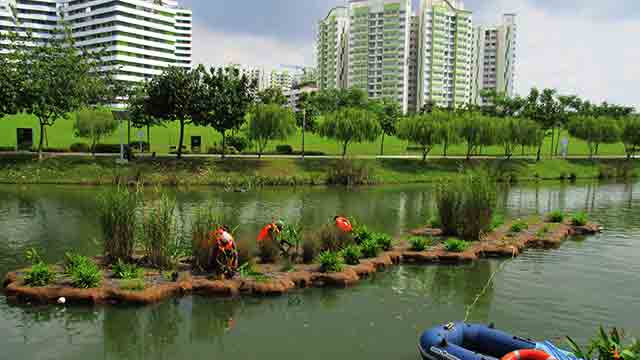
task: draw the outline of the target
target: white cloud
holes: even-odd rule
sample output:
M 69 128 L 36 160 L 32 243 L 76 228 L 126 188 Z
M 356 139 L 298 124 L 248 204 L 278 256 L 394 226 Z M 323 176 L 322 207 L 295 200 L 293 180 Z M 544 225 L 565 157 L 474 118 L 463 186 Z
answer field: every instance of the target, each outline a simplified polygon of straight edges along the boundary
M 299 46 L 298 44 L 288 43 L 272 37 L 261 36 L 260 34 L 231 34 L 212 31 L 204 27 L 196 25 L 194 30 L 193 48 L 194 52 L 193 64 L 200 64 L 218 66 L 232 62 L 246 65 L 263 67 L 267 69 L 275 68 L 281 65 L 313 65 L 313 44 L 309 43 L 305 46 Z
M 618 20 L 611 18 L 596 20 L 579 12 L 558 12 L 533 6 L 528 0 L 498 0 L 492 4 L 494 8 L 518 12 L 518 45 L 517 86 L 519 94 L 526 94 L 532 86 L 557 88 L 561 93 L 573 93 L 596 102 L 605 101 L 634 105 L 640 108 L 640 100 L 634 87 L 640 84 L 640 71 L 637 65 L 640 61 L 640 50 L 637 46 L 637 37 L 640 32 L 640 22 L 627 20 Z

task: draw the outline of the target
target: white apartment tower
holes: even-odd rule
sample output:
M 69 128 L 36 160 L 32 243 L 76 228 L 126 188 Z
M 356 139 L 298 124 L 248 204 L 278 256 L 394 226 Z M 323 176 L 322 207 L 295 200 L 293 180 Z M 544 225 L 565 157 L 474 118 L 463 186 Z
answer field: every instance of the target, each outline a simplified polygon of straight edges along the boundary
M 471 12 L 464 9 L 463 1 L 453 0 L 422 0 L 421 11 L 421 28 L 419 86 L 418 109 L 428 102 L 438 106 L 452 108 L 462 106 L 469 103 L 471 99 L 473 56 L 474 52 L 472 22 Z
M 516 14 L 505 14 L 502 18 L 502 23 L 496 26 L 480 26 L 475 29 L 474 36 L 474 40 L 476 49 L 476 56 L 474 63 L 473 102 L 477 104 L 482 104 L 482 99 L 481 94 L 483 90 L 493 90 L 500 93 L 503 93 L 510 97 L 514 95 L 514 90 L 516 55 L 516 41 L 517 37 Z
M 349 0 L 349 17 L 348 68 L 347 87 L 359 88 L 365 91 L 371 99 L 388 98 L 396 100 L 405 113 L 408 109 L 408 93 L 410 29 L 411 25 L 411 0 Z
M 408 70 L 408 111 L 415 112 L 418 110 L 418 81 L 420 42 L 420 17 L 415 15 L 411 17 L 410 38 Z
M 347 56 L 347 45 L 349 21 L 348 10 L 346 7 L 335 7 L 329 11 L 327 17 L 319 22 L 316 53 L 317 51 L 317 62 L 318 66 L 317 77 L 318 84 L 321 89 L 334 88 L 346 88 Z
M 116 69 L 115 79 L 126 82 L 138 82 L 160 74 L 168 66 L 191 67 L 192 51 L 192 12 L 188 9 L 181 8 L 175 0 L 0 0 L 0 28 L 2 32 L 15 31 L 23 34 L 27 31 L 31 31 L 36 39 L 47 39 L 63 19 L 71 28 L 77 46 L 86 49 L 106 49 L 106 68 Z

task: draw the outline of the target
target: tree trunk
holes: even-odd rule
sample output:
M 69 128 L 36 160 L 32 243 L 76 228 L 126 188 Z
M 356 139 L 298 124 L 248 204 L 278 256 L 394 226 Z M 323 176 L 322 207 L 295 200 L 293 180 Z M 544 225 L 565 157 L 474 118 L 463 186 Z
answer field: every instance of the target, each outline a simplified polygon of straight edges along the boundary
M 524 158 L 525 155 L 525 145 L 522 145 L 521 154 Z
M 45 128 L 45 127 L 44 123 L 40 120 L 40 139 L 38 149 L 38 159 L 41 160 L 43 159 L 43 155 L 42 151 L 43 149 L 43 145 L 45 133 L 44 134 Z
M 342 158 L 345 159 L 346 157 L 347 150 L 348 144 L 348 142 L 345 142 L 343 145 L 343 149 Z
M 468 144 L 467 147 L 467 155 L 466 157 L 468 161 L 471 157 L 472 150 L 473 148 L 471 144 Z
M 150 126 L 151 125 L 147 124 L 147 141 L 149 152 L 151 152 L 150 134 Z
M 225 159 L 226 137 L 226 131 L 222 131 L 222 151 L 221 158 L 224 159 Z
M 422 159 L 423 163 L 426 163 L 426 159 L 427 159 L 428 152 L 426 148 L 423 148 L 423 155 Z
M 558 131 L 557 140 L 555 144 L 555 156 L 558 156 L 558 151 L 561 137 L 562 131 L 561 127 Z
M 384 132 L 383 132 L 381 140 L 381 143 L 380 156 L 383 156 L 384 154 L 384 142 L 385 136 Z
M 536 159 L 536 161 L 540 161 L 541 159 L 541 154 L 543 143 L 540 143 L 538 147 Z
M 552 127 L 552 137 L 551 146 L 550 157 L 553 158 L 554 154 L 554 150 L 555 132 L 555 127 Z
M 185 128 L 184 120 L 180 120 L 180 130 L 178 147 L 177 154 L 178 159 L 180 159 L 182 156 L 182 146 L 184 138 L 184 126 Z
M 446 159 L 447 155 L 448 145 L 448 140 L 445 140 L 443 144 L 443 155 Z
M 599 144 L 598 142 L 595 146 L 595 154 L 597 157 L 599 150 Z

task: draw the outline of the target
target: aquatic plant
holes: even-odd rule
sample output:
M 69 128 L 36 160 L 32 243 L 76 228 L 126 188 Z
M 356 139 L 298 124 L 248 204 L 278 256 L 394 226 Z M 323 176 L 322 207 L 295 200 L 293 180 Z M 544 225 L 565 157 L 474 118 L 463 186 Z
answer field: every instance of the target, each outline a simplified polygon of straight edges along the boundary
M 295 263 L 299 254 L 301 243 L 302 245 L 302 227 L 298 224 L 290 224 L 286 223 L 283 227 L 280 234 L 280 248 L 281 256 L 291 263 Z
M 536 237 L 541 238 L 542 238 L 550 231 L 550 227 L 547 225 L 545 225 L 537 231 L 536 236 Z
M 70 275 L 75 271 L 78 267 L 83 266 L 91 262 L 92 260 L 85 256 L 80 255 L 72 252 L 66 252 L 65 255 L 64 266 L 65 274 Z
M 104 239 L 104 254 L 107 262 L 113 262 L 119 259 L 130 259 L 135 248 L 137 220 L 136 211 L 140 203 L 140 194 L 136 191 L 130 191 L 128 187 L 124 186 L 117 186 L 111 188 L 101 195 L 99 202 L 99 217 Z
M 368 229 L 367 225 L 355 223 L 353 229 L 352 233 L 353 239 L 357 245 L 359 245 L 366 241 L 371 239 L 374 237 L 374 233 Z
M 192 266 L 198 271 L 211 270 L 216 266 L 215 262 L 212 258 L 214 252 L 212 250 L 215 245 L 215 242 L 211 235 L 212 232 L 225 225 L 229 228 L 232 235 L 237 227 L 237 220 L 225 214 L 214 211 L 214 207 L 212 203 L 208 203 L 203 206 L 195 210 L 191 224 L 191 251 L 193 259 Z
M 96 264 L 92 262 L 83 262 L 77 266 L 71 274 L 72 284 L 74 287 L 87 289 L 92 288 L 97 288 L 100 284 L 102 280 L 102 273 Z
M 528 225 L 526 222 L 519 219 L 512 223 L 510 228 L 511 232 L 518 233 L 520 233 L 525 230 L 528 229 Z
M 479 240 L 482 235 L 491 229 L 494 208 L 496 203 L 496 182 L 488 173 L 481 171 L 469 171 L 445 182 L 440 183 L 436 190 L 436 201 L 441 225 L 444 235 L 450 235 L 459 236 L 468 240 Z
M 579 212 L 572 215 L 571 221 L 572 225 L 577 226 L 584 226 L 587 224 L 588 220 L 587 214 L 583 212 Z
M 320 246 L 320 251 L 328 251 L 337 252 L 343 249 L 347 246 L 355 243 L 353 235 L 349 233 L 345 233 L 341 231 L 333 224 L 325 224 L 318 229 L 314 234 L 317 242 Z
M 238 274 L 243 278 L 247 278 L 251 277 L 256 279 L 256 280 L 264 278 L 266 278 L 266 276 L 256 268 L 254 263 L 250 262 L 246 262 L 241 265 L 238 269 Z
M 135 291 L 143 291 L 145 288 L 145 284 L 144 280 L 140 279 L 125 279 L 127 280 L 122 280 L 120 283 L 120 289 L 124 290 Z
M 361 248 L 357 245 L 351 245 L 343 249 L 340 254 L 344 260 L 346 264 L 351 265 L 358 265 L 360 262 L 360 258 L 362 257 L 362 253 Z
M 494 214 L 492 217 L 491 222 L 489 228 L 490 231 L 493 231 L 497 229 L 503 225 L 505 221 L 503 216 L 498 214 Z
M 138 267 L 136 264 L 128 264 L 119 259 L 112 267 L 113 274 L 114 278 L 119 279 L 123 279 L 128 280 L 133 279 L 142 278 L 144 273 L 143 269 Z
M 320 251 L 320 245 L 317 240 L 316 236 L 312 234 L 306 234 L 303 241 L 302 246 L 302 261 L 306 264 L 310 263 L 314 261 L 318 255 Z
M 145 211 L 142 222 L 143 234 L 142 242 L 147 260 L 151 266 L 162 269 L 166 269 L 175 265 L 177 249 L 181 248 L 181 238 L 176 220 L 175 211 L 176 204 L 174 199 L 170 198 L 167 194 L 161 192 L 160 200 Z
M 466 241 L 458 239 L 451 238 L 451 239 L 446 240 L 444 244 L 446 250 L 452 252 L 463 252 L 468 249 L 469 245 L 470 244 Z
M 554 223 L 561 223 L 564 221 L 565 215 L 563 211 L 559 210 L 555 210 L 550 213 L 547 216 L 548 221 Z
M 381 248 L 377 241 L 374 239 L 369 239 L 360 244 L 361 251 L 364 258 L 373 258 L 377 257 L 379 252 L 380 252 Z
M 590 341 L 589 345 L 585 350 L 570 337 L 566 338 L 571 351 L 579 358 L 587 360 L 595 359 L 602 360 L 636 360 L 640 359 L 640 342 L 633 338 L 628 345 L 624 343 L 624 333 L 615 327 L 608 333 L 600 326 L 598 335 Z
M 414 236 L 408 239 L 411 251 L 416 251 L 418 252 L 426 250 L 426 248 L 432 244 L 432 239 L 430 238 L 419 236 Z
M 380 248 L 384 251 L 390 251 L 393 247 L 393 240 L 391 236 L 387 234 L 383 233 L 375 233 L 373 237 L 377 243 Z
M 344 261 L 340 255 L 337 252 L 325 251 L 319 255 L 318 260 L 321 266 L 321 272 L 341 272 L 344 267 Z
M 26 273 L 24 277 L 24 283 L 29 286 L 38 287 L 46 286 L 53 281 L 55 275 L 48 265 L 43 262 L 38 262 L 33 264 L 31 268 Z

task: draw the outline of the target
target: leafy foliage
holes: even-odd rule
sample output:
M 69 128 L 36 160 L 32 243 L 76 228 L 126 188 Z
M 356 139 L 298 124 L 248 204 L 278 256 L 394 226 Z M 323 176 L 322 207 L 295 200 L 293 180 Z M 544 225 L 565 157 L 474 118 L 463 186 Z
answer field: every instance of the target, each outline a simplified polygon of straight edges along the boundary
M 550 213 L 549 213 L 547 217 L 548 221 L 552 222 L 553 223 L 561 223 L 564 221 L 565 215 L 563 211 L 559 210 L 555 210 Z
M 634 116 L 624 121 L 622 126 L 621 139 L 625 146 L 625 151 L 628 157 L 630 158 L 634 156 L 640 152 L 640 116 Z
M 451 239 L 446 240 L 444 244 L 446 250 L 452 252 L 463 252 L 468 249 L 469 245 L 467 241 L 456 239 L 451 238 Z
M 587 214 L 583 212 L 574 213 L 571 219 L 571 223 L 575 226 L 583 226 L 587 224 L 588 220 Z
M 64 268 L 66 274 L 70 275 L 79 268 L 88 264 L 93 261 L 85 256 L 84 256 L 70 252 L 66 252 L 65 255 Z
M 158 202 L 145 211 L 142 222 L 143 234 L 142 242 L 147 259 L 152 266 L 163 269 L 169 268 L 174 265 L 182 247 L 180 234 L 176 220 L 175 211 L 176 204 L 174 199 L 170 198 L 167 194 L 162 193 Z
M 349 144 L 354 143 L 371 142 L 375 141 L 382 131 L 375 114 L 366 110 L 354 108 L 345 108 L 329 114 L 328 114 L 319 127 L 319 134 L 324 137 L 336 140 L 340 145 L 342 149 L 342 157 L 346 157 L 347 151 Z
M 91 140 L 91 151 L 95 154 L 95 146 L 103 138 L 113 134 L 118 127 L 118 123 L 114 118 L 112 113 L 107 111 L 101 110 L 84 109 L 76 112 L 76 121 L 74 125 L 75 136 L 82 138 L 86 138 Z
M 573 136 L 586 142 L 589 148 L 590 156 L 597 155 L 598 151 L 599 145 L 604 143 L 609 144 L 618 142 L 622 133 L 616 120 L 608 118 L 582 117 L 576 117 L 569 122 L 568 127 L 569 133 Z
M 391 236 L 387 234 L 383 233 L 375 233 L 373 237 L 380 248 L 384 251 L 389 251 L 392 249 L 393 245 L 393 240 Z
M 337 161 L 334 165 L 329 168 L 326 181 L 328 185 L 342 185 L 347 186 L 364 185 L 370 183 L 372 175 L 369 165 L 365 162 L 358 161 L 347 159 L 342 159 Z
M 518 233 L 520 233 L 528 228 L 528 224 L 524 221 L 518 219 L 518 220 L 512 223 L 510 228 L 511 232 Z
M 371 101 L 369 105 L 370 110 L 377 114 L 378 121 L 382 130 L 381 143 L 380 156 L 384 155 L 384 144 L 385 136 L 392 136 L 396 134 L 396 126 L 400 117 L 402 114 L 399 104 L 395 101 L 385 97 L 382 101 Z
M 432 115 L 428 114 L 426 115 L 416 115 L 406 118 L 399 122 L 397 134 L 399 139 L 406 140 L 410 142 L 418 144 L 422 149 L 422 160 L 425 161 L 428 155 L 435 146 L 441 142 L 439 124 Z
M 100 284 L 102 280 L 102 273 L 98 267 L 95 263 L 90 261 L 91 262 L 83 262 L 78 265 L 71 274 L 72 284 L 74 287 L 88 289 L 93 288 L 97 288 Z
M 342 250 L 340 254 L 344 260 L 346 264 L 351 265 L 358 265 L 360 262 L 360 258 L 362 258 L 362 253 L 361 248 L 357 245 L 350 245 L 348 246 Z
M 258 154 L 261 157 L 270 140 L 285 140 L 295 132 L 295 117 L 291 110 L 275 104 L 258 104 L 252 110 L 249 117 L 248 134 L 249 138 L 257 144 Z
M 321 266 L 321 272 L 341 272 L 344 267 L 344 261 L 338 252 L 324 251 L 319 256 L 318 260 Z
M 415 251 L 420 252 L 426 250 L 432 243 L 432 239 L 430 238 L 419 236 L 414 236 L 408 239 L 411 251 Z
M 378 243 L 375 239 L 371 238 L 373 239 L 368 239 L 364 241 L 360 244 L 361 251 L 364 258 L 373 258 L 377 257 L 381 249 L 380 245 Z
M 366 225 L 356 223 L 353 227 L 352 235 L 355 242 L 355 243 L 359 245 L 366 241 L 373 239 L 374 235 L 375 234 L 371 231 L 370 231 Z
M 38 287 L 42 287 L 47 285 L 54 279 L 55 275 L 48 265 L 43 262 L 38 262 L 33 264 L 30 270 L 27 271 L 24 278 L 24 283 L 29 286 Z
M 587 360 L 636 360 L 640 359 L 640 342 L 634 339 L 628 344 L 624 344 L 624 334 L 615 327 L 608 333 L 601 326 L 599 332 L 596 338 L 592 339 L 586 350 L 577 344 L 571 337 L 567 337 L 567 342 L 572 352 L 579 358 Z
M 498 214 L 494 214 L 492 217 L 490 227 L 489 225 L 489 230 L 493 231 L 504 225 L 504 218 L 503 216 Z
M 139 268 L 136 264 L 130 264 L 126 263 L 119 259 L 117 263 L 112 266 L 112 269 L 114 278 L 119 279 L 129 280 L 142 278 L 144 273 L 143 269 Z

